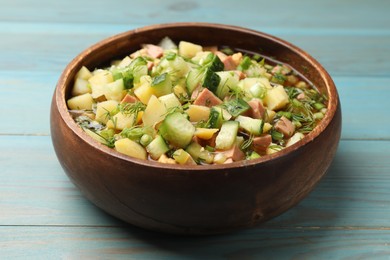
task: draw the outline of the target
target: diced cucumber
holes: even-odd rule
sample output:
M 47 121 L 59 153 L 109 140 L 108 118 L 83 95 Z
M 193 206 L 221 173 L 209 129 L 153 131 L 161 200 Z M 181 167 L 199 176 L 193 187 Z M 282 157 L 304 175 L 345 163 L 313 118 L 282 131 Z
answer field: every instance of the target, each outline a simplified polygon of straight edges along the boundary
M 209 53 L 204 60 L 202 65 L 209 68 L 212 71 L 216 72 L 221 71 L 224 69 L 224 65 L 217 55 L 213 54 L 214 53 Z
M 169 148 L 162 137 L 159 135 L 158 135 L 147 145 L 146 149 L 150 155 L 152 159 L 157 160 L 158 160 L 161 155 L 166 153 L 169 149 Z
M 209 68 L 206 68 L 204 76 L 202 86 L 207 88 L 218 96 L 217 92 L 221 79 L 219 75 L 215 72 Z
M 184 165 L 196 165 L 196 163 L 189 153 L 188 153 L 182 149 L 178 149 L 173 153 L 173 157 L 177 163 Z
M 222 126 L 223 122 L 228 120 L 231 119 L 232 116 L 224 109 L 220 107 L 213 107 L 210 109 L 209 124 L 209 128 L 219 128 Z
M 249 104 L 244 100 L 241 98 L 234 98 L 236 99 L 232 99 L 227 102 L 224 103 L 224 108 L 234 117 L 236 117 L 245 112 L 250 108 Z
M 112 100 L 121 101 L 125 94 L 123 90 L 124 90 L 124 83 L 123 79 L 119 79 L 107 84 L 104 89 L 104 94 L 107 100 Z
M 199 69 L 193 69 L 189 71 L 189 72 L 186 79 L 186 86 L 187 90 L 190 94 L 202 83 L 204 75 L 203 71 Z
M 158 97 L 169 94 L 172 92 L 172 84 L 169 76 L 168 73 L 164 73 L 160 75 L 155 77 L 153 80 L 151 85 L 153 89 L 154 94 Z
M 186 149 L 187 152 L 191 155 L 193 159 L 200 162 L 204 162 L 209 164 L 213 162 L 213 158 L 214 158 L 213 154 L 206 150 L 199 144 L 196 142 L 192 142 Z
M 199 52 L 192 58 L 191 59 L 192 62 L 198 65 L 203 65 L 205 60 L 206 60 L 207 56 L 212 52 L 209 51 L 201 51 L 203 52 Z
M 235 120 L 235 121 L 239 122 L 240 126 L 240 128 L 244 129 L 247 132 L 254 135 L 258 135 L 262 134 L 263 130 L 264 121 L 260 119 L 256 119 L 249 117 L 239 115 Z
M 138 83 L 141 77 L 141 76 L 146 75 L 148 74 L 147 63 L 147 61 L 142 57 L 138 57 L 132 61 L 129 66 L 129 68 L 132 74 L 135 83 Z M 125 74 L 124 76 L 126 76 Z
M 237 74 L 232 71 L 221 71 L 216 73 L 220 78 L 220 81 L 214 93 L 221 99 L 224 99 L 231 89 L 235 89 L 237 86 L 239 82 L 239 78 Z
M 187 74 L 190 68 L 190 67 L 186 61 L 181 57 L 177 55 L 175 55 L 171 58 L 168 56 L 162 59 L 158 65 L 155 70 L 155 73 L 160 74 L 162 74 L 166 72 L 170 77 L 172 83 L 175 83 Z
M 102 136 L 89 129 L 85 128 L 82 129 L 86 132 L 84 133 L 86 133 L 95 140 L 103 144 L 106 144 L 107 143 L 106 139 Z
M 254 151 L 253 150 L 249 156 L 247 156 L 247 160 L 250 160 L 257 159 L 261 157 L 257 152 Z
M 171 94 L 164 95 L 158 98 L 160 101 L 166 108 L 168 110 L 172 108 L 179 107 L 181 107 L 181 104 L 179 100 L 174 93 L 169 93 Z
M 159 128 L 159 131 L 163 138 L 168 141 L 171 145 L 182 148 L 185 148 L 191 141 L 195 131 L 195 127 L 191 123 L 184 115 L 179 112 L 175 112 L 166 116 Z
M 231 148 L 235 142 L 236 140 L 239 124 L 239 122 L 235 121 L 227 121 L 222 124 L 221 129 L 216 138 L 216 144 L 215 148 L 221 150 L 227 150 Z
M 250 66 L 252 63 L 251 58 L 249 56 L 245 56 L 240 63 L 237 68 L 238 70 L 243 71 L 247 70 Z

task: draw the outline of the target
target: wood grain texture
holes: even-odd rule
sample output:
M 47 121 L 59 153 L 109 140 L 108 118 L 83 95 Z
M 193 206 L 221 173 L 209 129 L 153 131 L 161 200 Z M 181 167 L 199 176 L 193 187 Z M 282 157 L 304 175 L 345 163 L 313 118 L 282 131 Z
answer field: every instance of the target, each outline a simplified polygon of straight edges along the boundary
M 330 1 L 245 1 L 225 1 L 159 0 L 133 1 L 44 1 L 21 0 L 17 1 L 1 1 L 0 16 L 0 173 L 0 259 L 54 259 L 58 258 L 75 259 L 117 258 L 138 259 L 389 259 L 390 161 L 389 89 L 390 83 L 390 17 L 388 13 L 390 2 L 382 0 Z M 55 84 L 61 72 L 73 57 L 93 43 L 117 33 L 155 23 L 199 20 L 238 25 L 266 32 L 285 39 L 306 50 L 321 62 L 333 77 L 339 90 L 343 112 L 343 127 L 342 138 L 337 155 L 327 175 L 309 196 L 293 209 L 260 227 L 224 236 L 196 238 L 168 237 L 127 226 L 104 213 L 88 202 L 68 180 L 55 157 L 49 136 L 48 111 Z
M 363 0 L 353 1 L 353 5 L 348 1 L 339 1 L 335 0 L 314 2 L 309 0 L 305 0 L 293 3 L 286 1 L 257 1 L 243 0 L 238 6 L 236 1 L 231 0 L 223 1 L 168 0 L 162 2 L 157 0 L 135 1 L 130 1 L 121 0 L 114 3 L 104 1 L 98 2 L 90 0 L 71 5 L 67 2 L 55 2 L 44 0 L 40 6 L 31 0 L 24 0 L 23 8 L 10 2 L 2 3 L 0 15 L 2 21 L 31 23 L 32 22 L 57 23 L 71 23 L 75 24 L 86 23 L 119 24 L 129 24 L 133 25 L 172 22 L 200 21 L 207 22 L 220 22 L 245 26 L 256 24 L 266 27 L 297 28 L 309 29 L 313 28 L 317 30 L 323 28 L 368 29 L 375 28 L 388 30 L 388 25 L 390 21 L 387 11 L 390 7 L 389 2 L 377 0 L 369 2 Z M 375 19 L 371 19 L 369 14 L 375 14 Z
M 318 229 L 265 229 L 259 228 L 223 236 L 198 237 L 175 237 L 153 233 L 129 227 L 125 228 L 50 227 L 0 227 L 0 255 L 9 259 L 21 258 L 48 259 L 159 259 L 165 260 L 198 259 L 228 259 L 232 260 L 245 259 L 387 259 L 390 252 L 390 230 L 352 230 Z
M 126 29 L 120 30 L 108 30 L 103 26 L 102 32 L 94 27 L 89 34 L 89 28 L 96 25 L 91 24 L 83 25 L 84 30 L 76 29 L 74 31 L 60 24 L 43 29 L 38 26 L 32 27 L 32 31 L 27 31 L 21 26 L 17 26 L 14 31 L 11 23 L 4 32 L 0 44 L 0 49 L 8 49 L 0 53 L 0 59 L 4 62 L 0 63 L 0 70 L 7 71 L 61 72 L 74 57 L 89 46 L 112 35 L 135 28 L 134 26 L 130 26 Z M 265 30 L 264 32 L 273 34 L 294 44 L 308 52 L 326 68 L 332 76 L 389 76 L 390 58 L 390 33 L 370 35 L 368 38 L 358 34 L 348 34 L 348 32 L 319 34 L 309 33 L 303 34 L 292 31 L 279 31 Z M 249 28 L 262 31 L 260 27 L 251 25 Z M 148 25 L 147 23 L 135 27 Z M 50 33 L 54 29 L 57 33 Z

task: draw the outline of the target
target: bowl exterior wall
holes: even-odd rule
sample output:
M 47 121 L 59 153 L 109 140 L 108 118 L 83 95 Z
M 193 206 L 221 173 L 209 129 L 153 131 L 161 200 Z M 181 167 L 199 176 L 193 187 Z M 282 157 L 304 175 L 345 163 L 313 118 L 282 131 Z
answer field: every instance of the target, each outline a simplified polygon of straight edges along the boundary
M 133 31 L 113 37 L 92 47 L 71 63 L 60 79 L 53 97 L 51 109 L 51 133 L 54 147 L 59 160 L 67 175 L 89 200 L 107 212 L 127 222 L 147 229 L 180 234 L 209 234 L 220 233 L 239 228 L 256 225 L 282 213 L 299 202 L 311 191 L 328 169 L 336 152 L 341 132 L 341 110 L 337 93 L 329 76 L 324 69 L 307 57 L 307 54 L 282 41 L 275 41 L 271 36 L 240 28 L 213 25 L 209 27 L 191 23 L 184 26 L 161 26 Z M 300 64 L 309 79 L 322 91 L 332 95 L 331 105 L 335 107 L 326 125 L 314 131 L 322 131 L 299 147 L 295 146 L 288 152 L 256 164 L 246 161 L 232 167 L 201 167 L 194 169 L 160 167 L 135 160 L 126 158 L 93 141 L 73 122 L 67 111 L 65 101 L 68 97 L 75 74 L 83 64 L 89 67 L 97 67 L 117 57 L 121 57 L 137 49 L 143 43 L 154 43 L 166 35 L 175 40 L 186 40 L 209 45 L 222 45 L 228 43 L 232 47 L 255 51 L 263 50 L 267 55 L 294 65 Z

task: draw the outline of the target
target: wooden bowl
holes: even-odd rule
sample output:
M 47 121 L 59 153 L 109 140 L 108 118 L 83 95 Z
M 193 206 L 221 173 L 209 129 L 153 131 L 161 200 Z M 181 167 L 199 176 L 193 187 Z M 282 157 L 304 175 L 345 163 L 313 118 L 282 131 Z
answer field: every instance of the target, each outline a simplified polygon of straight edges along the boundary
M 89 200 L 108 213 L 131 224 L 151 230 L 181 234 L 213 234 L 256 225 L 282 213 L 298 203 L 308 194 L 324 175 L 333 159 L 339 142 L 341 129 L 341 110 L 337 90 L 330 76 L 320 64 L 307 53 L 287 42 L 272 36 L 256 31 L 228 25 L 197 23 L 176 23 L 151 26 L 126 32 L 104 40 L 85 50 L 68 65 L 60 77 L 52 100 L 51 111 L 51 134 L 54 147 L 61 165 L 71 180 Z M 301 141 L 277 153 L 254 160 L 237 162 L 225 165 L 195 166 L 169 165 L 127 157 L 93 140 L 78 127 L 68 112 L 66 101 L 69 97 L 74 77 L 82 65 L 94 69 L 116 58 L 123 57 L 136 50 L 144 43 L 158 43 L 165 35 L 176 41 L 184 40 L 204 45 L 223 45 L 261 53 L 291 65 L 317 86 L 319 90 L 327 93 L 329 100 L 328 111 L 321 123 Z

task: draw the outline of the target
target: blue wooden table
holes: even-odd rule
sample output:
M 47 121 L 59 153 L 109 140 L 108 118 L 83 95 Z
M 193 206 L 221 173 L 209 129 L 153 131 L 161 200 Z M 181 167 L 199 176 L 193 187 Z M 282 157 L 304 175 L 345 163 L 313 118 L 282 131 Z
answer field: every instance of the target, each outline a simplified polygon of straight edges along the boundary
M 244 0 L 240 1 L 151 0 L 137 1 L 64 1 L 0 0 L 0 259 L 97 259 L 298 259 L 390 259 L 390 2 L 377 0 L 279 1 Z M 283 38 L 304 49 L 318 59 L 331 74 L 339 90 L 343 112 L 343 124 L 342 139 L 335 159 L 326 176 L 309 196 L 293 209 L 261 226 L 220 236 L 183 238 L 145 231 L 128 225 L 107 215 L 86 200 L 68 179 L 59 164 L 52 147 L 49 128 L 49 114 L 50 100 L 60 73 L 71 59 L 90 45 L 111 35 L 146 25 L 176 21 L 197 21 L 232 24 L 265 32 Z

